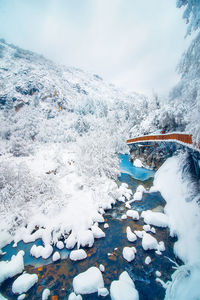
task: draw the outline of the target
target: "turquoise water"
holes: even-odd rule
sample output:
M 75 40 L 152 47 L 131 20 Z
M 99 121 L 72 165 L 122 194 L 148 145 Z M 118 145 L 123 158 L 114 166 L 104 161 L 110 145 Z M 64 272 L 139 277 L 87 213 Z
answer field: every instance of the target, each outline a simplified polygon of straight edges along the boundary
M 130 175 L 131 176 L 135 179 L 142 181 L 145 181 L 153 177 L 154 177 L 155 172 L 151 170 L 148 169 L 135 167 L 131 161 L 129 161 L 129 155 L 120 154 L 119 156 L 120 160 L 120 169 L 121 173 L 125 173 Z
M 30 250 L 33 245 L 38 245 L 36 246 L 43 245 L 43 243 L 41 239 L 39 239 L 34 242 L 30 243 L 25 243 L 22 241 L 19 242 L 17 246 L 18 247 L 11 247 L 13 246 L 13 242 L 8 245 L 2 249 L 3 252 L 7 252 L 1 258 L 1 260 L 6 261 L 11 259 L 12 255 L 15 255 L 21 250 L 25 251 L 24 260 L 25 265 L 33 265 L 38 267 L 44 265 L 46 265 L 52 263 L 52 255 L 50 258 L 46 259 L 41 258 L 41 257 L 36 259 L 36 258 L 30 255 Z M 65 248 L 61 250 L 60 250 L 55 247 L 53 247 L 54 249 L 53 253 L 58 250 L 61 256 L 61 259 L 66 259 L 69 255 L 70 251 L 69 250 Z

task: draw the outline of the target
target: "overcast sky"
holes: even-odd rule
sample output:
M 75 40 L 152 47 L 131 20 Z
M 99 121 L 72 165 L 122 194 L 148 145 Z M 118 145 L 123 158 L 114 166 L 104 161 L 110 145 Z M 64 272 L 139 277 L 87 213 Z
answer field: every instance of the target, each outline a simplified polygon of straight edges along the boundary
M 184 39 L 186 27 L 182 18 L 183 11 L 176 8 L 176 0 L 0 0 L 0 37 L 23 48 L 35 51 L 59 63 L 80 68 L 98 74 L 111 83 L 129 90 L 149 94 L 153 91 L 164 96 L 178 79 L 174 69 L 182 53 L 187 47 L 190 39 Z

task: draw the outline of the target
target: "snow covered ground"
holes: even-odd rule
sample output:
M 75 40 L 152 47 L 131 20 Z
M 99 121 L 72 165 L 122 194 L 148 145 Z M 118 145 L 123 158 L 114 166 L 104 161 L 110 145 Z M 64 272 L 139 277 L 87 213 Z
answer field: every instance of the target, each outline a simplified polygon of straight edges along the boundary
M 184 262 L 183 266 L 178 267 L 172 277 L 172 281 L 167 283 L 166 299 L 200 299 L 200 291 L 198 281 L 200 277 L 200 225 L 199 188 L 195 185 L 197 185 L 187 170 L 188 167 L 187 162 L 187 154 L 180 154 L 168 159 L 157 172 L 155 175 L 154 186 L 159 190 L 166 201 L 165 212 L 168 217 L 168 222 L 170 230 L 170 234 L 178 237 L 178 241 L 175 243 L 174 250 L 177 256 Z

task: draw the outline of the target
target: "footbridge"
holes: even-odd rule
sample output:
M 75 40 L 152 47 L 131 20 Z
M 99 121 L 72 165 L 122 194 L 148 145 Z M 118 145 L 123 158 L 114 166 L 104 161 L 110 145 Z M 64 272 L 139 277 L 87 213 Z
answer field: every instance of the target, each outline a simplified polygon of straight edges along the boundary
M 192 134 L 178 133 L 166 133 L 168 134 L 151 135 L 147 135 L 136 137 L 132 139 L 128 139 L 127 142 L 127 144 L 131 144 L 141 142 L 151 142 L 155 141 L 159 142 L 166 141 L 173 142 L 177 142 L 186 146 L 192 147 L 193 148 Z

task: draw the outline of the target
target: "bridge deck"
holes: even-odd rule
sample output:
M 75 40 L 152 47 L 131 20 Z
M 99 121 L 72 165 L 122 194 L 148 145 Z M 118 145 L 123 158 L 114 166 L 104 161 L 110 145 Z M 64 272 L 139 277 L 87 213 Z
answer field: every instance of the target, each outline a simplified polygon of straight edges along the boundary
M 192 136 L 191 134 L 177 133 L 167 133 L 169 134 L 152 135 L 148 135 L 142 136 L 127 140 L 127 144 L 133 144 L 131 143 L 150 141 L 175 141 L 179 142 L 192 146 L 193 144 L 192 140 Z

